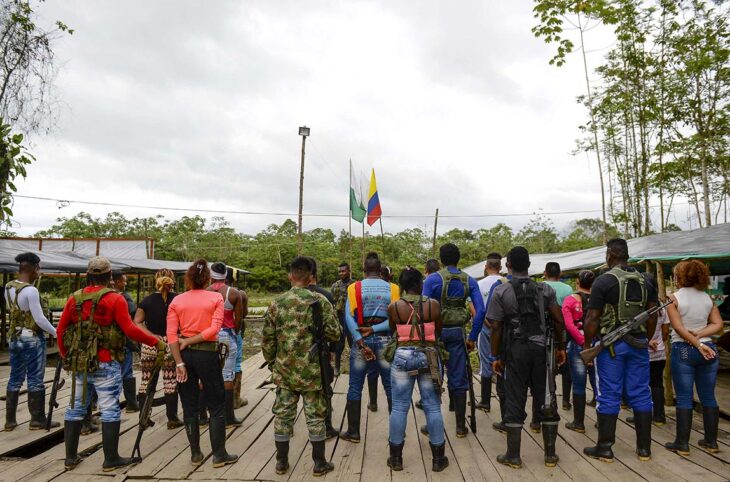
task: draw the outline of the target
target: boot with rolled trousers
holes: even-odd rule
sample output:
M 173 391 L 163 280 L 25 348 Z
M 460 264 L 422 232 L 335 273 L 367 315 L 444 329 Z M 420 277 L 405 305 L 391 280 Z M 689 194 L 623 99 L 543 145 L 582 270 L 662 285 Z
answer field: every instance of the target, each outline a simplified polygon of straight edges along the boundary
M 517 426 L 505 425 L 507 436 L 507 450 L 505 454 L 497 456 L 497 461 L 501 464 L 514 468 L 522 468 L 522 463 L 520 455 L 522 425 Z
M 614 461 L 614 455 L 612 451 L 612 447 L 615 442 L 615 436 L 616 424 L 618 416 L 606 414 L 597 413 L 598 425 L 598 437 L 596 446 L 584 448 L 584 453 L 590 457 L 609 463 Z
M 288 452 L 289 454 L 289 440 L 285 441 L 275 441 L 276 451 L 276 463 L 275 470 L 278 475 L 282 475 L 286 473 L 289 469 Z
M 311 441 L 312 449 L 312 458 L 314 463 L 313 470 L 313 476 L 318 477 L 334 470 L 334 464 L 328 462 L 325 456 L 325 441 Z
M 186 418 L 184 422 L 186 434 L 189 442 L 191 453 L 191 464 L 198 467 L 203 462 L 204 456 L 200 448 L 200 432 L 199 417 L 192 417 L 190 418 Z
M 19 395 L 19 391 L 12 391 L 8 390 L 6 393 L 6 420 L 4 428 L 5 431 L 10 431 L 14 430 L 17 426 L 16 414 L 18 402 Z
M 76 467 L 81 461 L 81 459 L 78 455 L 78 448 L 81 431 L 82 421 L 64 421 L 64 438 L 66 453 L 64 464 L 65 469 L 70 470 Z
M 360 426 L 361 404 L 361 400 L 347 400 L 347 417 L 348 427 L 346 431 L 341 433 L 340 437 L 344 440 L 355 443 L 360 443 Z

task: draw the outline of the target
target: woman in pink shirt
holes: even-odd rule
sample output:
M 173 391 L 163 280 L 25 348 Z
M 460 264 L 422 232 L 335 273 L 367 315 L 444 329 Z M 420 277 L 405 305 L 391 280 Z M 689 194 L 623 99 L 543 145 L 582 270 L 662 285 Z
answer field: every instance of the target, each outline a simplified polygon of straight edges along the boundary
M 587 369 L 580 355 L 584 341 L 583 327 L 589 295 L 595 276 L 594 272 L 587 270 L 581 270 L 578 276 L 577 283 L 577 291 L 565 298 L 561 309 L 565 322 L 565 328 L 568 335 L 568 357 L 570 365 L 573 393 L 573 401 L 574 421 L 566 423 L 566 428 L 581 433 L 585 433 L 584 419 L 586 402 L 586 377 L 588 373 L 595 397 L 595 377 L 592 366 Z
M 227 453 L 225 446 L 226 434 L 225 429 L 224 406 L 225 397 L 223 377 L 219 362 L 217 338 L 222 326 L 224 315 L 224 300 L 220 293 L 206 290 L 212 277 L 206 260 L 201 259 L 194 262 L 186 272 L 185 281 L 188 291 L 175 297 L 169 305 L 167 319 L 167 337 L 176 365 L 176 376 L 178 383 L 178 390 L 183 408 L 185 426 L 191 450 L 191 462 L 195 465 L 200 465 L 204 459 L 200 447 L 200 431 L 199 382 L 202 382 L 205 402 L 210 412 L 209 431 L 213 455 L 213 467 L 219 467 L 234 463 L 239 457 Z

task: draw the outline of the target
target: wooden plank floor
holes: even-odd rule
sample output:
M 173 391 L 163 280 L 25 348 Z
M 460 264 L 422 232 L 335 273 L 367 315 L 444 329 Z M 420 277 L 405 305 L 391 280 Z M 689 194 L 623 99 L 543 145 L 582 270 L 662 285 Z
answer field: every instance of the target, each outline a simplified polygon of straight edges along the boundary
M 543 465 L 542 436 L 531 432 L 526 426 L 522 438 L 523 470 L 514 470 L 496 463 L 496 456 L 505 451 L 505 437 L 491 429 L 492 423 L 499 420 L 499 403 L 493 396 L 491 413 L 477 412 L 478 432 L 461 439 L 456 437 L 454 414 L 444 410 L 449 467 L 442 473 L 431 472 L 431 454 L 427 438 L 417 428 L 426 421 L 423 412 L 412 409 L 409 414 L 402 472 L 392 472 L 385 463 L 388 455 L 388 425 L 387 402 L 381 386 L 379 393 L 379 412 L 369 412 L 363 403 L 361 426 L 362 441 L 358 444 L 333 440 L 327 442 L 326 455 L 335 463 L 335 471 L 321 480 L 391 481 L 516 480 L 598 480 L 715 481 L 730 480 L 730 423 L 722 419 L 720 435 L 721 453 L 712 455 L 703 451 L 696 445 L 701 436 L 701 418 L 695 414 L 690 457 L 682 457 L 663 449 L 662 444 L 674 438 L 674 409 L 667 407 L 669 422 L 665 427 L 653 427 L 652 461 L 640 462 L 634 453 L 634 428 L 623 420 L 631 413 L 624 410 L 617 428 L 614 463 L 608 464 L 584 457 L 582 449 L 595 443 L 597 431 L 594 427 L 595 411 L 588 406 L 586 416 L 586 434 L 578 434 L 563 427 L 573 413 L 561 410 L 562 420 L 557 445 L 560 461 L 557 467 L 550 469 Z M 184 430 L 166 430 L 164 407 L 156 407 L 154 418 L 158 425 L 145 433 L 142 444 L 143 463 L 110 473 L 101 472 L 103 453 L 99 450 L 100 434 L 83 437 L 80 449 L 88 452 L 83 462 L 74 471 L 65 471 L 62 462 L 64 454 L 62 444 L 29 460 L 0 460 L 0 480 L 66 480 L 75 482 L 97 480 L 175 480 L 179 479 L 292 481 L 313 480 L 311 452 L 301 403 L 290 448 L 290 472 L 283 476 L 276 475 L 274 469 L 273 416 L 270 411 L 276 395 L 271 387 L 255 388 L 269 373 L 259 369 L 261 354 L 245 360 L 242 392 L 250 403 L 237 411 L 237 415 L 244 418 L 243 426 L 228 430 L 227 450 L 240 456 L 237 464 L 213 469 L 207 430 L 201 430 L 201 447 L 207 458 L 200 467 L 194 468 L 189 461 L 189 450 Z M 335 385 L 333 422 L 337 429 L 342 421 L 348 383 L 348 375 L 341 375 Z M 135 415 L 124 415 L 120 447 L 122 455 L 130 452 L 136 436 Z M 419 397 L 415 389 L 414 401 Z

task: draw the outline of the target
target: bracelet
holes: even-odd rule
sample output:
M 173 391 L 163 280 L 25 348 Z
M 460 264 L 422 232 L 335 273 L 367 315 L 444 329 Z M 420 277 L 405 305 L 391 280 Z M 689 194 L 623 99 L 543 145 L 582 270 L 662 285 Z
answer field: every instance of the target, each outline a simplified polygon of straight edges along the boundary
M 179 363 L 178 364 L 177 362 L 176 367 L 179 368 L 185 367 L 185 363 L 183 362 Z

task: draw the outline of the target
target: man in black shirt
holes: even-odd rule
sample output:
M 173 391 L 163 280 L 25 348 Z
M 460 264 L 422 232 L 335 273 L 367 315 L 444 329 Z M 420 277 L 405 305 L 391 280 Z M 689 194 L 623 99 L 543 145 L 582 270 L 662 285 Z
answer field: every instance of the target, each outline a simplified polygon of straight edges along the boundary
M 623 393 L 633 409 L 637 442 L 637 454 L 642 462 L 650 459 L 652 400 L 649 386 L 650 364 L 646 341 L 652 337 L 656 326 L 656 314 L 647 321 L 646 326 L 637 327 L 634 331 L 605 349 L 595 358 L 597 394 L 597 415 L 599 430 L 597 446 L 584 448 L 584 454 L 610 463 L 613 459 L 612 445 L 615 441 L 616 422 Z M 608 241 L 606 260 L 609 270 L 597 278 L 592 286 L 584 330 L 585 336 L 584 349 L 590 348 L 595 338 L 605 335 L 628 322 L 639 313 L 656 305 L 658 300 L 656 288 L 649 277 L 628 266 L 629 253 L 626 240 L 617 238 Z

